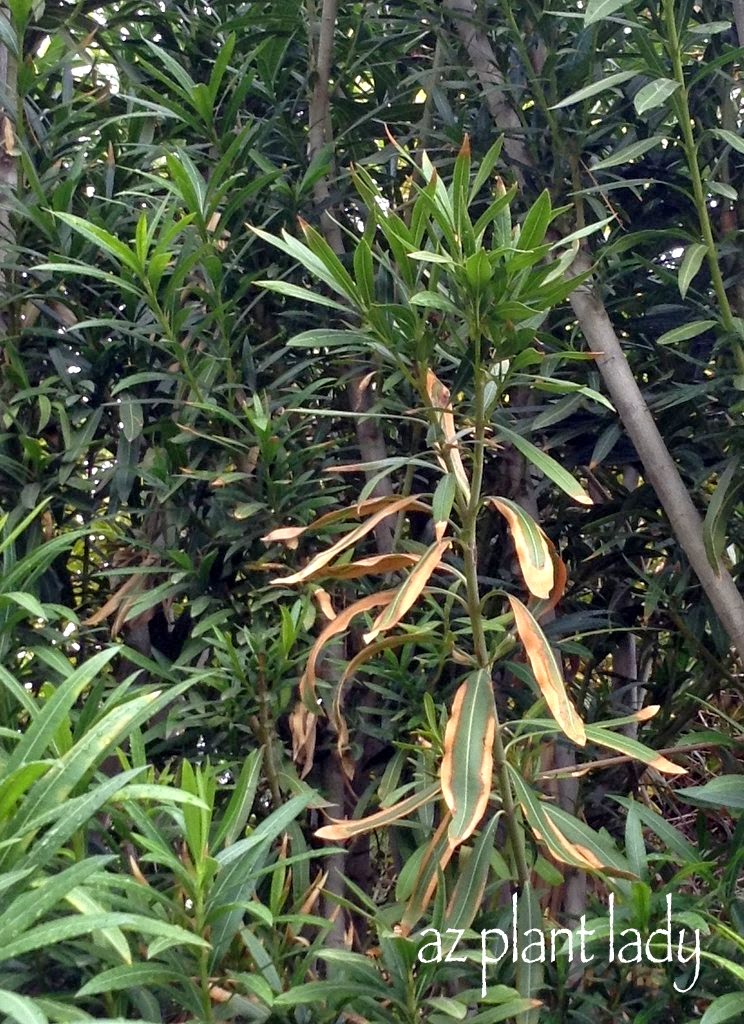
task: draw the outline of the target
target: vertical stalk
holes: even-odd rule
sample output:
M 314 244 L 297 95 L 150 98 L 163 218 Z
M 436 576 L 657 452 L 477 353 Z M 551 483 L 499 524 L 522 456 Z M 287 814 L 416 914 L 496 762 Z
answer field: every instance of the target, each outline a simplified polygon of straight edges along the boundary
M 475 427 L 470 499 L 463 512 L 460 539 L 464 561 L 467 603 L 478 667 L 490 673 L 491 667 L 481 608 L 477 566 L 477 520 L 481 502 L 485 449 L 485 383 L 482 362 L 482 337 L 479 327 L 474 334 L 474 411 Z M 498 713 L 495 708 L 494 760 L 499 788 L 520 891 L 529 883 L 529 877 L 524 834 L 513 796 Z
M 680 41 L 674 14 L 674 0 L 663 0 L 663 13 L 667 36 L 666 45 L 672 61 L 675 81 L 679 82 L 679 89 L 674 93 L 672 98 L 683 139 L 683 145 L 692 182 L 694 199 L 712 281 L 720 309 L 721 318 L 726 331 L 732 334 L 732 348 L 738 371 L 744 374 L 744 348 L 735 333 L 734 319 L 719 264 L 714 236 L 705 197 L 705 192 L 699 166 L 682 60 Z

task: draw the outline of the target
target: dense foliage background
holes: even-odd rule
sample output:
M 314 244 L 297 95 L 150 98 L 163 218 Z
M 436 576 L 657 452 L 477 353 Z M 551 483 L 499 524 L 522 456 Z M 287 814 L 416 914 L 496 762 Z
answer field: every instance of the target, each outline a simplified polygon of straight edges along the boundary
M 714 2 L 536 4 L 529 1 L 202 3 L 7 0 L 0 15 L 0 260 L 2 267 L 0 390 L 0 1015 L 23 1024 L 93 1020 L 351 1022 L 715 1022 L 744 1020 L 742 767 L 744 326 L 742 71 L 744 5 Z M 483 999 L 475 937 L 466 964 L 417 964 L 420 930 L 500 927 L 519 891 L 521 920 L 572 927 L 583 913 L 603 932 L 612 891 L 622 921 L 648 935 L 673 894 L 677 924 L 702 930 L 703 967 L 693 988 L 679 963 L 627 967 L 598 958 L 588 971 L 561 958 L 538 971 L 500 964 Z M 369 825 L 327 826 L 380 813 Z M 549 587 L 534 584 L 548 554 Z

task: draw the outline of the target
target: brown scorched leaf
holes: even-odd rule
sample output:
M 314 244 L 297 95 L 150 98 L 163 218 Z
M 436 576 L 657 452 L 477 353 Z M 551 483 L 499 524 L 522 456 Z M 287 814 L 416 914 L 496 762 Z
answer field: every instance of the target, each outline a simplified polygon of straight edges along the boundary
M 432 406 L 437 412 L 438 423 L 445 442 L 447 458 L 440 458 L 440 462 L 445 470 L 451 469 L 455 476 L 459 487 L 466 500 L 470 501 L 470 487 L 468 478 L 463 464 L 456 432 L 449 390 L 429 368 L 426 375 L 426 391 Z
M 453 849 L 473 833 L 484 813 L 490 796 L 493 766 L 493 744 L 495 733 L 495 710 L 492 683 L 489 671 L 478 669 L 471 673 L 456 693 L 444 738 L 444 755 L 441 767 L 442 789 L 445 801 L 453 816 L 448 835 L 449 844 Z
M 490 497 L 489 501 L 506 518 L 513 540 L 521 571 L 528 589 L 534 596 L 545 599 L 549 599 L 555 583 L 554 565 L 547 539 L 543 531 L 520 505 L 508 499 L 499 497 Z
M 552 715 L 565 734 L 578 745 L 583 746 L 587 743 L 584 725 L 566 691 L 561 668 L 544 634 L 532 614 L 522 602 L 509 594 L 509 601 L 513 612 L 518 633 L 524 646 L 536 681 Z

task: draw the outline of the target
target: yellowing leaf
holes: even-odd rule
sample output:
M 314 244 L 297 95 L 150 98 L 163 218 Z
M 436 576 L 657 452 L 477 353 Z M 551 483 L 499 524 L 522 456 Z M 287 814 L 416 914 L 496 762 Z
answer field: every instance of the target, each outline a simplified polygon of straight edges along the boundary
M 271 585 L 292 585 L 305 581 L 331 562 L 338 555 L 375 529 L 378 524 L 387 517 L 409 508 L 416 504 L 418 499 L 412 496 L 399 498 L 376 512 L 357 528 L 346 534 L 337 542 L 311 559 L 304 568 L 289 576 L 272 580 Z
M 332 819 L 331 824 L 320 828 L 315 833 L 316 837 L 327 840 L 342 841 L 395 822 L 439 797 L 440 789 L 439 783 L 433 783 L 411 796 L 388 808 L 382 810 L 364 818 L 343 820 Z
M 586 726 L 586 737 L 593 743 L 614 750 L 638 760 L 660 772 L 672 775 L 678 775 L 687 774 L 687 770 L 635 739 L 599 726 Z M 648 709 L 643 709 L 648 714 Z
M 535 521 L 516 503 L 505 498 L 491 497 L 490 502 L 506 519 L 513 539 L 521 571 L 528 589 L 535 596 L 546 599 L 550 597 L 555 581 L 554 564 L 545 534 Z
M 445 441 L 447 457 L 440 457 L 440 462 L 445 470 L 451 469 L 454 474 L 460 489 L 466 500 L 470 500 L 470 484 L 462 460 L 457 439 L 449 389 L 439 380 L 429 368 L 426 375 L 426 391 L 432 406 L 438 412 L 438 423 Z
M 448 835 L 449 844 L 453 849 L 468 838 L 474 831 L 486 810 L 490 794 L 493 768 L 493 745 L 496 724 L 493 692 L 490 674 L 483 668 L 471 673 L 456 693 L 444 738 L 444 754 L 440 774 L 444 799 L 453 816 Z
M 407 613 L 415 603 L 423 591 L 429 579 L 439 564 L 442 556 L 450 545 L 450 540 L 436 542 L 430 546 L 406 579 L 397 590 L 395 598 L 376 619 L 371 629 L 364 637 L 365 643 L 371 642 L 378 634 L 394 627 Z
M 315 702 L 316 666 L 319 655 L 325 645 L 335 636 L 345 631 L 349 623 L 354 616 L 370 609 L 386 605 L 395 597 L 396 591 L 390 590 L 362 598 L 342 611 L 324 628 L 311 649 L 305 669 L 299 685 L 300 695 L 305 704 L 310 706 Z
M 586 735 L 583 723 L 566 692 L 562 671 L 550 646 L 538 623 L 526 606 L 516 598 L 508 595 L 518 633 L 526 651 L 536 681 L 552 715 L 565 734 L 580 746 L 586 745 Z

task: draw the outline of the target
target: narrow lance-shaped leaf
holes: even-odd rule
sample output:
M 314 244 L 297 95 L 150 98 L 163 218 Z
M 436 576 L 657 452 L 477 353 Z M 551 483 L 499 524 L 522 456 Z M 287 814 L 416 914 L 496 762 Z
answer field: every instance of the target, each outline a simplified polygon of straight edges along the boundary
M 463 869 L 461 865 L 463 847 L 459 855 L 457 880 L 447 910 L 446 923 L 447 928 L 469 928 L 480 909 L 489 874 L 491 853 L 493 849 L 497 824 L 499 819 L 495 813 L 480 834 L 469 853 Z
M 440 792 L 440 783 L 433 783 L 394 805 L 361 819 L 333 820 L 330 825 L 324 826 L 317 830 L 315 834 L 318 838 L 335 841 L 342 841 L 395 822 L 403 818 L 436 799 Z
M 717 485 L 709 503 L 703 526 L 703 537 L 708 558 L 717 575 L 721 573 L 721 557 L 726 545 L 726 535 L 727 519 L 733 510 L 734 504 L 742 483 L 741 478 L 731 487 L 739 468 L 739 458 L 733 458 L 719 477 Z
M 688 246 L 679 269 L 678 284 L 681 297 L 684 299 L 691 283 L 699 271 L 707 251 L 706 245 L 702 243 L 695 243 Z
M 585 505 L 592 505 L 593 501 L 574 477 L 554 459 L 542 451 L 521 435 L 499 423 L 496 430 L 526 458 L 566 493 L 576 501 Z
M 534 595 L 541 598 L 549 599 L 554 583 L 554 565 L 545 535 L 541 529 L 527 513 L 517 503 L 505 498 L 491 497 L 489 501 L 506 519 L 513 539 L 521 571 L 528 589 Z
M 272 580 L 272 585 L 292 585 L 303 582 L 328 564 L 338 555 L 368 534 L 385 518 L 412 507 L 417 504 L 418 499 L 413 496 L 403 497 L 380 509 L 357 528 L 345 535 L 338 541 L 326 550 L 322 551 L 307 563 L 304 568 L 289 576 Z
M 453 815 L 448 834 L 450 845 L 454 848 L 468 838 L 474 831 L 485 812 L 490 795 L 493 766 L 493 746 L 496 724 L 493 691 L 490 675 L 484 668 L 472 672 L 456 693 L 444 738 L 444 755 L 441 767 L 442 789 L 446 803 Z
M 414 887 L 399 926 L 402 935 L 407 936 L 426 910 L 437 888 L 438 883 L 453 854 L 454 849 L 449 842 L 447 834 L 451 824 L 451 814 L 448 809 L 442 816 L 439 826 L 429 842 L 415 881 Z
M 551 713 L 565 734 L 577 744 L 583 746 L 587 743 L 584 725 L 566 692 L 562 670 L 546 638 L 536 620 L 526 606 L 516 598 L 509 595 L 509 601 L 514 614 L 516 627 L 525 649 L 537 683 Z
M 431 576 L 438 566 L 444 553 L 450 546 L 450 540 L 436 542 L 430 546 L 418 563 L 398 589 L 395 597 L 377 617 L 370 630 L 364 637 L 365 643 L 369 643 L 381 633 L 395 627 L 413 606 L 422 593 Z
M 426 374 L 426 391 L 432 406 L 437 412 L 437 417 L 440 429 L 444 438 L 446 454 L 439 459 L 444 469 L 451 469 L 455 476 L 459 487 L 466 500 L 470 499 L 470 485 L 461 457 L 457 439 L 449 389 L 441 382 L 433 372 L 429 369 Z
M 608 748 L 634 758 L 662 773 L 674 775 L 682 775 L 687 774 L 686 770 L 650 748 L 630 737 L 596 726 L 585 726 L 586 737 L 591 742 Z

